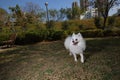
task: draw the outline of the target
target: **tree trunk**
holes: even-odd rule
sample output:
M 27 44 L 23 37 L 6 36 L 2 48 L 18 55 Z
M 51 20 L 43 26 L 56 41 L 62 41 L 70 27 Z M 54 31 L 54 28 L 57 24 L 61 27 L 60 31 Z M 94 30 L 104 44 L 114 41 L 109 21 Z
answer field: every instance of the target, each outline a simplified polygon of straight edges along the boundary
M 102 29 L 104 30 L 106 26 L 107 17 L 104 17 L 104 21 Z

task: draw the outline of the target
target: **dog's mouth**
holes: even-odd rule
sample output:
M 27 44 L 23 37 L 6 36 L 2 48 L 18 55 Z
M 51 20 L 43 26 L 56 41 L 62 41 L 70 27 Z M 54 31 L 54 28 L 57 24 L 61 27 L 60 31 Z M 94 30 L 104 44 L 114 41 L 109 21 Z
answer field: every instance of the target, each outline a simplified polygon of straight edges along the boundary
M 77 45 L 78 43 L 79 42 L 74 42 L 73 40 L 73 45 Z

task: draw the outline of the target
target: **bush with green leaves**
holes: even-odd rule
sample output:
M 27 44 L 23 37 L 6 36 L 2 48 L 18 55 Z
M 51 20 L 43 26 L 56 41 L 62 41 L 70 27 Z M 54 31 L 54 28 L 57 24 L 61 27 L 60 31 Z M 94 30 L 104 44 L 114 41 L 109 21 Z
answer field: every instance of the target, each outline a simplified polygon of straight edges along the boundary
M 29 44 L 37 42 L 40 42 L 44 40 L 46 41 L 50 41 L 61 40 L 63 37 L 63 31 L 47 30 L 41 30 L 39 31 L 30 31 L 18 34 L 16 41 L 16 44 Z
M 67 36 L 72 34 L 74 32 L 72 31 L 67 30 L 69 31 L 65 30 L 65 31 L 60 30 L 62 31 L 50 30 L 44 29 L 46 30 L 36 30 L 24 32 L 18 33 L 17 38 L 15 42 L 20 45 L 20 44 L 24 45 L 22 44 L 29 44 L 44 41 L 42 40 L 48 41 L 52 41 L 65 39 Z M 120 30 L 107 30 L 95 29 L 93 30 L 85 30 L 75 31 L 75 33 L 81 32 L 81 34 L 82 34 L 84 38 L 88 38 L 99 37 L 103 37 L 116 36 L 120 36 Z M 9 40 L 8 39 L 10 35 L 11 34 L 0 34 L 0 37 L 3 37 L 1 38 L 0 39 L 0 43 L 5 40 Z
M 120 36 L 120 30 L 119 29 L 117 30 L 112 30 L 108 29 L 110 30 L 104 30 L 104 37 L 111 36 Z
M 108 16 L 107 26 L 109 27 L 113 27 L 115 22 L 115 17 L 113 16 L 109 17 Z
M 2 28 L 2 30 L 0 32 L 0 43 L 1 45 L 2 41 L 4 41 L 8 40 L 12 32 L 11 32 L 10 28 L 7 28 L 6 27 Z
M 17 34 L 16 44 L 29 44 L 37 42 L 44 41 L 42 40 L 49 41 L 60 40 L 64 39 L 69 35 L 70 35 L 74 32 L 76 33 L 81 32 L 84 38 L 85 37 L 103 37 L 116 36 L 120 36 L 120 28 L 119 30 L 120 25 L 119 23 L 120 19 L 118 16 L 116 19 L 115 17 L 115 22 L 113 26 L 115 25 L 115 26 L 119 28 L 115 29 L 104 29 L 106 30 L 97 29 L 94 24 L 94 20 L 93 19 L 85 20 L 72 20 L 60 22 L 51 22 L 51 27 L 53 28 L 47 29 L 45 25 L 46 24 L 40 23 L 36 25 L 32 24 L 26 24 L 26 26 L 24 30 L 23 32 L 23 29 L 21 29 L 21 26 L 14 26 L 15 29 L 18 35 Z M 3 27 L 0 33 L 0 45 L 2 41 L 7 40 L 8 40 L 9 36 L 13 33 L 11 29 L 9 28 L 11 27 Z M 114 20 L 112 18 L 109 22 L 109 26 L 110 24 L 110 22 Z
M 114 26 L 119 28 L 120 30 L 120 17 L 116 17 L 115 19 L 115 23 Z
M 64 30 L 68 30 L 69 29 L 69 25 L 68 21 L 64 21 L 63 23 L 62 21 L 62 29 Z
M 94 19 L 94 23 L 97 28 L 100 29 L 101 29 L 103 25 L 101 25 L 101 18 L 99 17 L 95 17 Z
M 81 31 L 81 32 L 83 36 L 84 37 L 88 37 L 86 38 L 91 37 L 103 37 L 104 36 L 103 32 L 104 31 L 100 29 L 97 29 L 93 30 L 89 30 Z

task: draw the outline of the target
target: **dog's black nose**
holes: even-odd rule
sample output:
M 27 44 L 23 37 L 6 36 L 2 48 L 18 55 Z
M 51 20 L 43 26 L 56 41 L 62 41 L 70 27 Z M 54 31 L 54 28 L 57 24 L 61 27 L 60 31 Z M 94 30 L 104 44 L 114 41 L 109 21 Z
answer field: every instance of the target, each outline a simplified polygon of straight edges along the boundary
M 73 41 L 72 41 L 73 43 L 75 42 Z

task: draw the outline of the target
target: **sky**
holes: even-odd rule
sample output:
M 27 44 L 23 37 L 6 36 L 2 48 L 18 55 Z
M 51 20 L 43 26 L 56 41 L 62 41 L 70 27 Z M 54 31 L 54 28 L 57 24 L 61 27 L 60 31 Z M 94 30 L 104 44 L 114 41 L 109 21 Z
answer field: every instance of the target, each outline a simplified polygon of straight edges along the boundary
M 79 3 L 79 0 L 0 0 L 0 8 L 2 8 L 8 11 L 10 10 L 7 8 L 12 7 L 13 7 L 17 4 L 22 7 L 23 7 L 27 4 L 25 3 L 31 2 L 35 4 L 37 4 L 43 9 L 45 9 L 45 2 L 48 2 L 48 8 L 50 9 L 54 9 L 67 8 L 71 8 L 72 2 L 74 1 L 78 1 Z M 110 10 L 109 15 L 111 15 L 115 13 L 116 13 L 118 8 L 114 7 L 114 8 Z
M 62 8 L 71 7 L 72 2 L 75 1 L 75 0 L 4 0 L 0 0 L 0 7 L 8 10 L 8 7 L 11 6 L 15 6 L 17 4 L 20 6 L 24 6 L 27 4 L 25 3 L 31 2 L 37 4 L 42 8 L 44 9 L 45 7 L 45 2 L 48 2 L 48 8 L 51 9 L 58 9 Z M 76 0 L 77 1 L 78 1 L 80 0 Z

